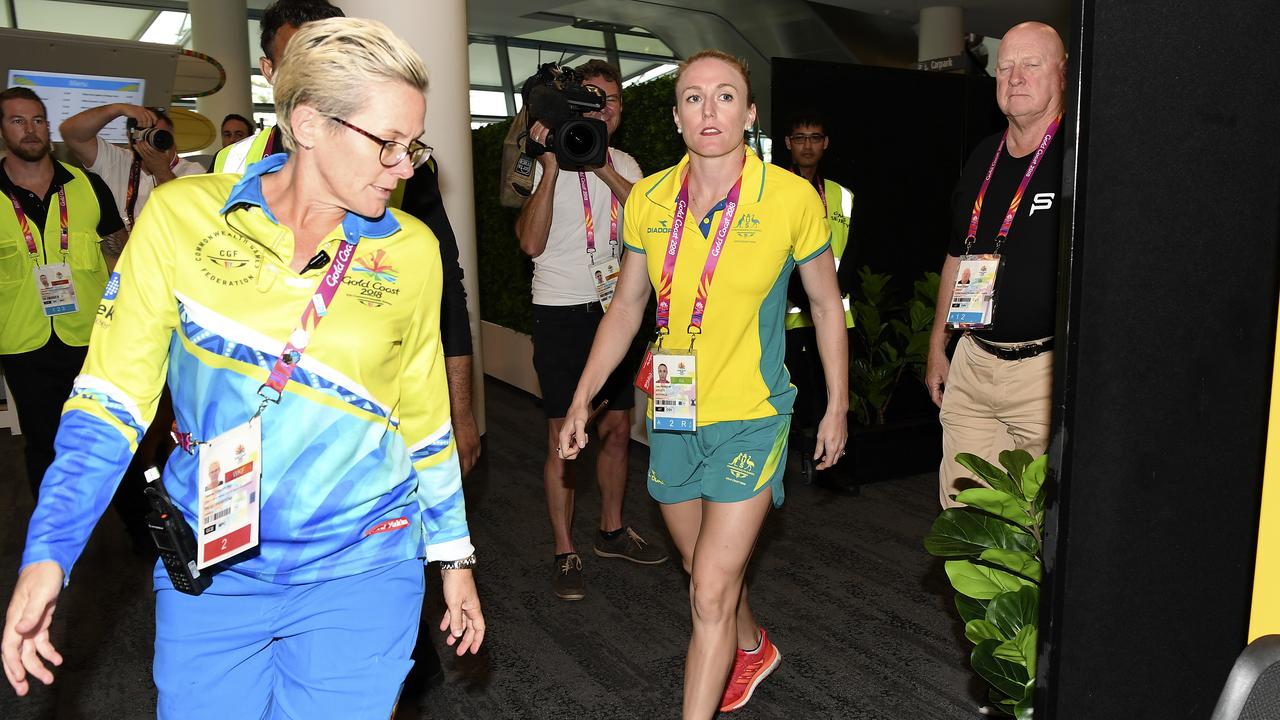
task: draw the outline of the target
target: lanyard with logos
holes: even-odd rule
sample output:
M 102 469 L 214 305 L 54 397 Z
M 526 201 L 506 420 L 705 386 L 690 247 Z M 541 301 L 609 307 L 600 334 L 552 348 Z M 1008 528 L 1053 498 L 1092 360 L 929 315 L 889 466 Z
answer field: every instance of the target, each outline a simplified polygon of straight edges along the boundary
M 992 161 L 976 196 L 965 241 L 965 254 L 960 257 L 946 322 L 948 327 L 959 329 L 985 329 L 993 326 L 997 283 L 1003 260 L 1000 254 L 1003 244 L 1007 239 L 1022 200 L 1029 185 L 1061 124 L 1061 114 L 1051 122 L 1031 159 L 1006 212 L 996 236 L 994 253 L 971 254 L 977 235 L 983 202 L 998 162 L 1004 150 L 1007 139 L 1007 130 L 1001 138 Z
M 638 383 L 653 397 L 653 429 L 659 431 L 690 432 L 696 431 L 696 357 L 693 344 L 701 332 L 711 284 L 738 206 L 742 179 L 741 174 L 726 196 L 720 224 L 712 241 L 700 278 L 687 331 L 691 335 L 689 348 L 683 351 L 662 349 L 662 340 L 669 332 L 671 299 L 675 267 L 680 247 L 689 201 L 689 177 L 684 177 L 678 197 L 659 282 L 656 317 L 657 337 L 655 344 L 646 355 Z
M 620 258 L 618 250 L 618 210 L 619 206 L 616 196 L 610 191 L 610 252 L 598 262 L 596 258 L 595 231 L 586 172 L 577 171 L 583 204 L 586 235 L 586 250 L 588 257 L 587 272 L 603 310 L 607 312 L 620 277 Z M 612 166 L 611 156 L 606 156 L 607 163 Z
M 262 401 L 253 417 L 201 445 L 199 456 L 198 495 L 198 550 L 197 567 L 201 569 L 230 558 L 257 546 L 259 539 L 262 446 L 260 418 L 268 404 L 280 402 L 284 390 L 309 343 L 311 336 L 327 313 L 348 270 L 359 238 L 344 227 L 347 236 L 341 243 L 330 266 L 302 311 L 298 324 L 272 368 L 266 382 L 257 389 Z
M 32 257 L 38 257 L 40 253 L 29 225 L 29 221 L 17 197 L 9 192 L 9 196 L 29 253 Z M 60 186 L 57 193 L 59 208 L 60 236 L 60 248 L 64 259 L 69 251 L 69 219 L 65 188 Z
M 43 264 L 39 263 L 40 251 L 36 244 L 29 220 L 18 199 L 10 192 L 9 197 L 29 253 L 35 264 L 33 271 L 35 284 L 43 315 L 47 317 L 73 313 L 78 310 L 78 303 L 70 266 L 67 262 L 69 250 L 69 216 L 65 188 L 60 186 L 57 192 L 59 212 L 61 263 Z

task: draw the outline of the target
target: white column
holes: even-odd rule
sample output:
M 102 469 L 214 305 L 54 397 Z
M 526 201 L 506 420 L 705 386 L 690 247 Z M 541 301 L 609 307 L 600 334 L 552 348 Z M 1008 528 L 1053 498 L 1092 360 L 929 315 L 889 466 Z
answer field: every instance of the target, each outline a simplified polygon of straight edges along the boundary
M 448 216 L 459 246 L 460 262 L 464 272 L 473 345 L 473 409 L 481 434 L 485 431 L 483 371 L 483 354 L 480 342 L 478 281 L 469 98 L 470 89 L 466 0 L 433 0 L 429 2 L 406 2 L 387 0 L 337 0 L 335 4 L 348 16 L 375 19 L 387 25 L 408 42 L 423 57 L 429 76 L 424 142 L 434 147 L 441 174 L 441 189 Z
M 959 7 L 949 6 L 935 6 L 921 9 L 919 14 L 917 59 L 921 61 L 959 55 L 964 51 L 963 9 Z
M 236 113 L 252 119 L 248 35 L 246 0 L 189 0 L 193 50 L 214 57 L 226 70 L 226 82 L 221 90 L 213 95 L 197 99 L 197 109 L 213 123 L 216 130 L 214 143 L 205 151 L 216 152 L 221 146 L 220 123 L 227 114 Z

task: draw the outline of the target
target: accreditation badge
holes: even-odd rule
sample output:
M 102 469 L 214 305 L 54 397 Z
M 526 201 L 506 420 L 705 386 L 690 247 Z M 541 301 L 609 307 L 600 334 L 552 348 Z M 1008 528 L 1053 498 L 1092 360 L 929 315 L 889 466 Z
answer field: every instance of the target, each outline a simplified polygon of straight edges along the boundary
M 1003 257 L 997 254 L 965 255 L 960 257 L 950 306 L 946 320 L 947 327 L 954 329 L 979 329 L 992 327 L 993 321 L 997 280 Z
M 657 431 L 678 432 L 696 432 L 696 355 L 692 349 L 684 351 L 666 351 L 658 349 L 653 351 L 651 372 L 653 392 L 653 429 Z
M 262 455 L 260 419 L 256 416 L 247 422 L 219 435 L 211 441 L 200 446 L 199 461 L 197 567 L 202 569 L 256 547 L 259 541 L 261 459 Z
M 620 259 L 609 256 L 597 263 L 589 263 L 588 270 L 602 309 L 607 312 L 615 291 L 620 274 Z
M 33 269 L 43 314 L 49 317 L 77 312 L 78 304 L 70 267 L 66 262 L 56 264 L 38 265 Z

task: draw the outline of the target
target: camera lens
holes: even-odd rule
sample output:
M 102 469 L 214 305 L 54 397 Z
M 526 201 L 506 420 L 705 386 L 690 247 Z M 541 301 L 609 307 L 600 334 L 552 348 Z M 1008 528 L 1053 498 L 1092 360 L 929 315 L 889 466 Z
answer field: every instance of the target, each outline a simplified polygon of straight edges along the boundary
M 591 157 L 595 148 L 595 138 L 588 127 L 580 123 L 569 123 L 562 129 L 561 138 L 561 147 L 565 153 L 577 158 Z
M 147 142 L 158 150 L 165 151 L 173 147 L 175 143 L 173 134 L 168 131 L 158 128 L 153 128 L 148 133 Z

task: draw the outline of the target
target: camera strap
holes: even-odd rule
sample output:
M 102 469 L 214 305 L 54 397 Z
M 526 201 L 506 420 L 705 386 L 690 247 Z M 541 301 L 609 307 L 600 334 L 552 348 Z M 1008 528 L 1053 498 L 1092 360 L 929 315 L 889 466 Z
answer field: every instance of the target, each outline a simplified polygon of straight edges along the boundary
M 141 173 L 141 160 L 137 153 L 134 152 L 127 184 L 125 210 L 127 226 L 131 231 L 134 224 L 137 199 Z
M 594 256 L 595 248 L 595 232 L 586 172 L 578 171 L 581 192 L 584 208 L 584 214 L 586 233 L 586 250 L 589 255 Z M 611 257 L 615 255 L 618 242 L 618 205 L 617 198 L 610 191 L 610 249 Z M 606 163 L 612 167 L 611 153 L 606 152 Z

